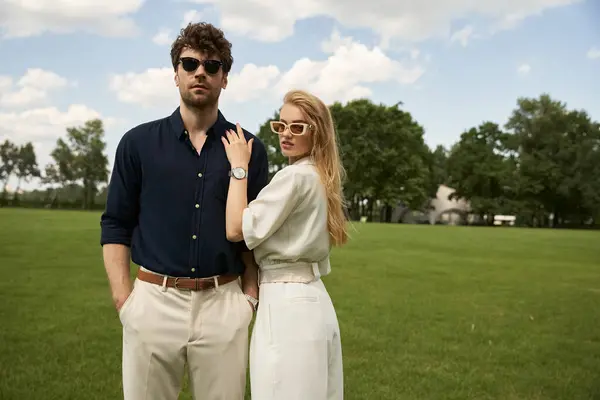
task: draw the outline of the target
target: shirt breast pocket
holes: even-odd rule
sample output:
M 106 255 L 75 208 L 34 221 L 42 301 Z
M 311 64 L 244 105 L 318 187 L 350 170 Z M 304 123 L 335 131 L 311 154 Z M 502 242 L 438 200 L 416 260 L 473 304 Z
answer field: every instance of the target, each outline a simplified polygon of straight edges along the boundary
M 209 188 L 209 195 L 211 195 L 219 201 L 226 202 L 229 188 L 230 178 L 230 173 L 229 169 L 219 169 L 212 172 L 211 181 L 212 183 Z

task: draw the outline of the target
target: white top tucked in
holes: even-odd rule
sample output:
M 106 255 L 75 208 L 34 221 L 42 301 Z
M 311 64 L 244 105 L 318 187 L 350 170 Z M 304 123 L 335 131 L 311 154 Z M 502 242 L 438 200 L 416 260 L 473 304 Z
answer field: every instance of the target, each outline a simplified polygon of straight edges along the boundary
M 310 158 L 303 158 L 277 172 L 269 183 L 248 206 L 243 213 L 242 229 L 245 243 L 250 250 L 254 250 L 254 257 L 261 270 L 280 268 L 306 263 L 313 265 L 322 277 L 330 272 L 329 258 L 330 242 L 327 226 L 327 197 L 316 168 Z

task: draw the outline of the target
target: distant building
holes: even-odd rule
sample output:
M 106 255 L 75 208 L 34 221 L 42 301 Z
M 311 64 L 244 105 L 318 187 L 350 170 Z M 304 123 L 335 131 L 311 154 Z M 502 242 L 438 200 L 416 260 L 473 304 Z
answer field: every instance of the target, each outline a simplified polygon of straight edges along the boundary
M 469 202 L 463 199 L 454 199 L 450 200 L 449 197 L 456 190 L 444 185 L 440 185 L 436 194 L 436 198 L 432 199 L 430 203 L 431 209 L 428 215 L 430 224 L 435 224 L 440 222 L 454 225 L 464 223 L 471 210 Z
M 469 202 L 462 199 L 454 199 L 450 200 L 449 197 L 455 190 L 445 185 L 440 185 L 437 190 L 436 197 L 429 201 L 429 210 L 423 211 L 411 210 L 403 204 L 399 203 L 392 213 L 392 222 L 397 223 L 438 224 L 438 223 L 455 225 L 465 223 L 469 217 L 470 210 L 470 206 Z

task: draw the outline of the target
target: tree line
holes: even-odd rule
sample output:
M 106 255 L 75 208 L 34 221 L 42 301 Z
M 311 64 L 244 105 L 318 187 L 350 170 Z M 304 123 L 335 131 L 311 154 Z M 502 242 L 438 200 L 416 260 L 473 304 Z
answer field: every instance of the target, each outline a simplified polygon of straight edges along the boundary
M 391 217 L 398 208 L 426 215 L 441 184 L 454 189 L 451 198 L 468 200 L 471 215 L 476 216 L 479 223 L 492 224 L 495 215 L 515 215 L 520 226 L 597 226 L 600 221 L 600 124 L 592 119 L 585 110 L 572 110 L 564 103 L 543 94 L 536 98 L 519 98 L 509 118 L 504 123 L 485 121 L 464 131 L 457 142 L 448 148 L 439 145 L 432 149 L 424 141 L 425 130 L 400 103 L 393 105 L 376 104 L 367 99 L 358 99 L 343 104 L 339 102 L 330 105 L 340 143 L 342 160 L 348 174 L 344 189 L 348 204 L 348 214 L 354 221 L 364 217 L 372 221 L 397 222 Z M 0 147 L 0 181 L 4 182 L 2 204 L 20 205 L 19 195 L 7 199 L 6 184 L 11 177 L 17 178 L 17 185 L 38 177 L 47 189 L 26 193 L 30 203 L 51 207 L 101 208 L 106 194 L 99 187 L 107 182 L 109 169 L 102 120 L 90 120 L 80 127 L 69 127 L 65 138 L 59 138 L 51 155 L 53 160 L 40 172 L 32 144 L 28 143 L 19 147 L 6 140 Z M 268 148 L 272 174 L 288 163 L 279 151 L 278 137 L 270 131 L 269 119 L 261 125 L 257 134 Z M 277 111 L 271 118 L 279 118 Z
M 95 119 L 85 122 L 83 126 L 66 128 L 66 137 L 58 139 L 51 155 L 53 161 L 47 164 L 42 172 L 39 168 L 34 148 L 31 142 L 18 146 L 7 139 L 0 145 L 0 180 L 3 184 L 2 197 L 0 201 L 0 205 L 23 206 L 37 206 L 57 208 L 74 208 L 91 209 L 103 207 L 102 201 L 98 202 L 99 186 L 108 181 L 109 168 L 105 142 L 103 122 L 99 119 Z M 19 190 L 22 182 L 28 182 L 35 178 L 39 178 L 40 182 L 47 189 L 28 192 L 21 194 Z M 7 187 L 9 180 L 13 177 L 17 178 L 17 184 L 11 199 L 8 198 Z

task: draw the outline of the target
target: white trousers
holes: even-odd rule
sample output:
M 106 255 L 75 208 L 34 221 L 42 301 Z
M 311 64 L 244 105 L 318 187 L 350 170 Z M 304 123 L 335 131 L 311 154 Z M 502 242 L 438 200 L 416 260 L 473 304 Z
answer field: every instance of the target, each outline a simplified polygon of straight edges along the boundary
M 253 400 L 343 400 L 343 373 L 342 352 L 338 322 L 331 299 L 322 281 L 317 280 L 309 283 L 262 283 L 260 287 L 260 301 L 252 334 L 250 348 L 250 372 L 251 396 Z
M 239 280 L 206 291 L 189 291 L 163 287 L 136 279 L 133 290 L 118 314 L 123 325 L 123 350 L 122 367 L 124 400 L 176 400 L 181 390 L 186 363 L 194 400 L 244 400 L 248 357 L 248 328 L 253 315 L 252 308 L 243 295 Z

